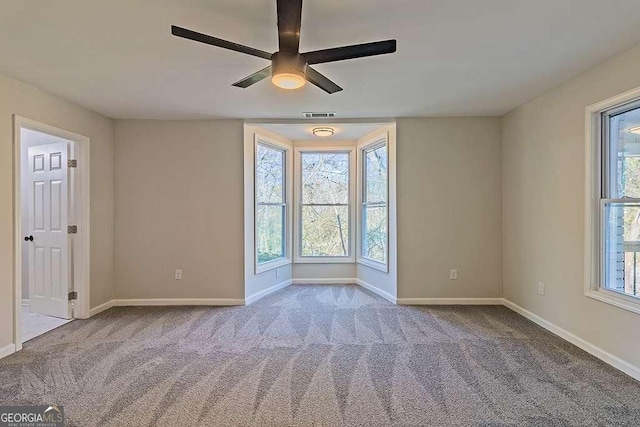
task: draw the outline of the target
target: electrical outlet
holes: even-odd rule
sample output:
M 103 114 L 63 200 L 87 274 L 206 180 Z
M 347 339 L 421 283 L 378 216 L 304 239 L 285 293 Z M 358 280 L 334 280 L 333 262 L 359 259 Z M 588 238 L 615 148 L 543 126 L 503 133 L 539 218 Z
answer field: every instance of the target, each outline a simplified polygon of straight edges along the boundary
M 457 280 L 458 276 L 458 272 L 457 269 L 451 269 L 450 272 L 450 280 Z
M 539 295 L 545 296 L 545 284 L 542 282 L 538 282 L 538 291 Z
M 176 269 L 175 272 L 175 280 L 182 280 L 182 270 L 180 269 Z

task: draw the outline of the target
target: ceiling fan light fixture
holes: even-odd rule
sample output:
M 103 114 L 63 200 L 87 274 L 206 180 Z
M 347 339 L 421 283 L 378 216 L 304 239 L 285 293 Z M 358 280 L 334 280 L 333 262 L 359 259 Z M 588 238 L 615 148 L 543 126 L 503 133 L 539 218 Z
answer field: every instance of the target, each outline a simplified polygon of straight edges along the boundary
M 301 55 L 289 53 L 275 53 L 272 58 L 272 80 L 273 84 L 283 89 L 292 90 L 300 88 L 304 86 L 306 82 L 306 62 Z
M 272 83 L 277 86 L 283 89 L 290 90 L 299 89 L 305 85 L 306 81 L 304 74 L 300 73 L 288 72 L 281 72 L 279 73 L 274 73 L 272 76 Z
M 313 129 L 312 132 L 314 136 L 323 137 L 328 137 L 333 136 L 335 132 L 333 128 L 327 127 L 319 127 Z

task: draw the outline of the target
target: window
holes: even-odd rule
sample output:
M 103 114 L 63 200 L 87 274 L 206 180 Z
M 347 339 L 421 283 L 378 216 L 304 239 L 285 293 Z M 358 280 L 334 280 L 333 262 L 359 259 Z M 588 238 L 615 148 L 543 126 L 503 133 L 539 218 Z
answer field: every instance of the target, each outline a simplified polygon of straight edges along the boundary
M 255 189 L 256 206 L 255 211 L 256 266 L 263 266 L 273 264 L 287 257 L 286 232 L 287 216 L 286 173 L 286 151 L 282 149 L 260 142 L 256 146 Z
M 630 311 L 640 313 L 640 89 L 636 89 L 586 108 L 587 128 L 587 149 L 586 178 L 588 194 L 585 215 L 586 228 L 585 239 L 585 295 Z
M 298 189 L 298 237 L 297 262 L 353 262 L 351 233 L 352 213 L 352 167 L 353 155 L 352 150 L 310 150 L 298 149 L 297 179 Z
M 387 147 L 386 140 L 371 145 L 362 149 L 362 175 L 361 238 L 361 261 L 371 261 L 379 265 L 372 265 L 376 267 L 386 266 L 388 254 L 388 168 Z
M 636 104 L 606 111 L 602 115 L 602 154 L 602 191 L 601 195 L 603 258 L 603 279 L 602 286 L 609 290 L 636 297 L 640 296 L 640 105 Z

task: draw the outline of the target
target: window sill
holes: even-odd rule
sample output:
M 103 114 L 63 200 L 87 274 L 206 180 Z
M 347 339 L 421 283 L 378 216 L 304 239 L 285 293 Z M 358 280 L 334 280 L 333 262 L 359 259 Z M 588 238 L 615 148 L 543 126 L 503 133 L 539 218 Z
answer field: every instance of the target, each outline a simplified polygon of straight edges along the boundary
M 585 291 L 585 295 L 590 298 L 598 300 L 625 310 L 640 314 L 640 299 L 618 293 L 614 291 L 605 290 L 601 288 L 597 290 L 589 290 Z
M 287 258 L 281 258 L 259 265 L 255 266 L 255 275 L 260 274 L 283 266 L 291 264 L 291 259 Z
M 388 274 L 388 265 L 383 263 L 366 258 L 359 258 L 357 262 L 357 263 L 382 272 L 386 274 Z
M 295 264 L 339 264 L 343 263 L 345 264 L 349 263 L 351 264 L 355 263 L 355 257 L 296 257 L 294 261 Z

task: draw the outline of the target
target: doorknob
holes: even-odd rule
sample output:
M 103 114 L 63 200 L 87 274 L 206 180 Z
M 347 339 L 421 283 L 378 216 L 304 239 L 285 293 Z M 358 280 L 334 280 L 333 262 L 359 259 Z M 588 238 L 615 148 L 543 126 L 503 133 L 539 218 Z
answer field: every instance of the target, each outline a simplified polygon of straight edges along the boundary
M 33 241 L 34 239 L 35 238 L 31 235 L 26 237 L 23 239 L 26 241 Z

